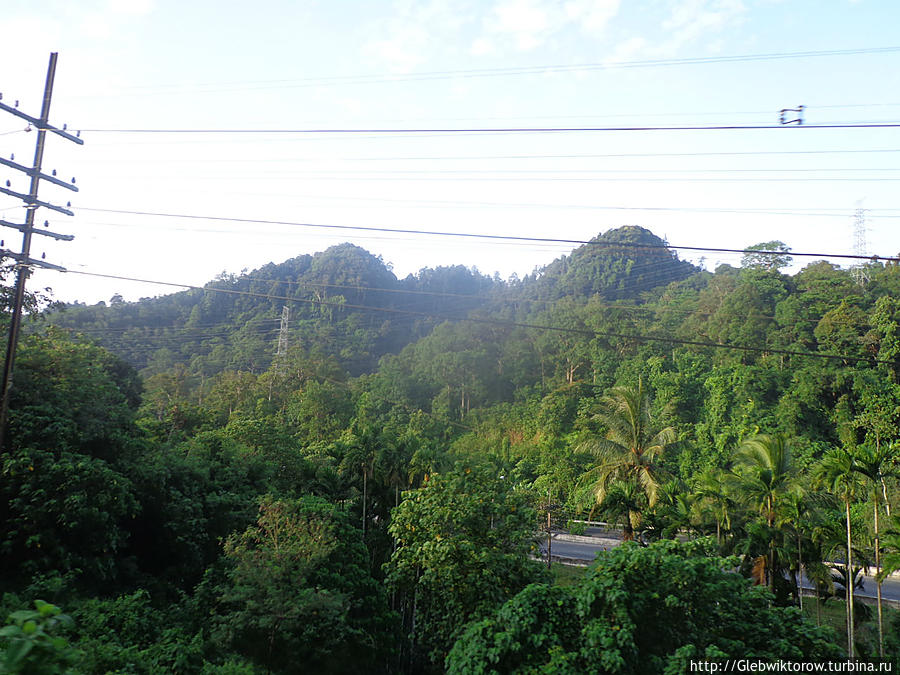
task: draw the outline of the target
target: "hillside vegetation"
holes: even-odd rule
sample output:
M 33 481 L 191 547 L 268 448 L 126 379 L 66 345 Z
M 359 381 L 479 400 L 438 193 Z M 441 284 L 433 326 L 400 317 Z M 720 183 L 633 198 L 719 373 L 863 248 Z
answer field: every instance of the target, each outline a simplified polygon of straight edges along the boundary
M 869 262 L 867 284 L 825 260 L 810 262 L 793 276 L 782 273 L 789 256 L 748 253 L 739 267 L 721 266 L 713 274 L 680 260 L 658 237 L 639 227 L 609 231 L 523 279 L 500 280 L 460 266 L 432 269 L 399 280 L 383 261 L 350 243 L 213 281 L 201 289 L 133 302 L 57 307 L 35 319 L 20 347 L 0 489 L 3 603 L 8 610 L 34 607 L 35 599 L 59 605 L 74 619 L 71 628 L 45 607 L 41 628 L 68 641 L 28 646 L 21 659 L 44 659 L 52 672 L 292 673 L 297 672 L 682 672 L 691 658 L 809 658 L 900 653 L 900 627 L 853 599 L 864 566 L 900 567 L 897 476 L 900 471 L 900 267 Z M 600 557 L 586 578 L 572 588 L 553 587 L 538 557 L 536 535 L 550 511 L 555 529 L 587 516 L 618 523 L 632 544 Z M 849 621 L 841 636 L 802 618 L 795 604 L 843 601 Z M 815 581 L 815 598 L 800 599 L 800 572 Z M 766 242 L 760 250 L 784 250 L 781 242 Z

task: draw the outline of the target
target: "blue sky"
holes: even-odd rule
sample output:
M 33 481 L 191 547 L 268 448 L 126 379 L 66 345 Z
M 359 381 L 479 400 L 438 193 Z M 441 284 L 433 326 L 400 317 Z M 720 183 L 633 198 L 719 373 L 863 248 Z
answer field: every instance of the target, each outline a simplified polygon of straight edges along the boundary
M 244 129 L 762 125 L 776 123 L 779 109 L 804 104 L 808 123 L 896 121 L 900 119 L 900 51 L 724 61 L 727 57 L 899 47 L 900 5 L 893 1 L 683 0 L 632 2 L 609 0 L 427 0 L 419 2 L 180 2 L 161 0 L 6 1 L 0 19 L 0 92 L 37 113 L 49 52 L 60 52 L 51 119 L 85 131 L 83 147 L 52 139 L 44 166 L 78 178 L 74 218 L 50 218 L 53 229 L 77 235 L 73 243 L 38 242 L 35 252 L 72 270 L 199 284 L 223 271 L 236 272 L 349 240 L 383 256 L 400 276 L 427 266 L 464 263 L 490 273 L 522 275 L 572 249 L 567 245 L 500 244 L 373 233 L 333 232 L 304 227 L 114 214 L 100 209 L 265 219 L 320 224 L 378 226 L 585 239 L 622 224 L 644 225 L 676 245 L 738 248 L 776 238 L 798 251 L 852 253 L 852 215 L 859 200 L 866 209 L 868 253 L 898 253 L 900 129 L 604 132 L 545 134 L 300 135 L 111 133 L 118 129 Z M 167 288 L 39 271 L 33 283 L 52 286 L 58 299 L 95 302 L 119 292 L 131 299 L 171 291 Z M 0 121 L 0 153 L 30 159 L 33 136 L 12 116 Z M 22 218 L 15 201 L 0 200 L 3 218 Z M 737 262 L 736 256 L 707 254 L 705 265 Z M 59 202 L 71 196 L 44 185 L 41 196 Z M 22 190 L 25 178 L 3 174 Z M 6 236 L 6 246 L 18 249 L 18 236 Z

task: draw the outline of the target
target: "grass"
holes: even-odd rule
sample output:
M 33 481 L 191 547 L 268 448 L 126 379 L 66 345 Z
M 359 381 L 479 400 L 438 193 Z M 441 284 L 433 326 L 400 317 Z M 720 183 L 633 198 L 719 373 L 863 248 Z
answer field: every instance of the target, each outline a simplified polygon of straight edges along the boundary
M 817 614 L 815 598 L 804 597 L 804 616 L 813 622 L 821 621 L 821 625 L 833 628 L 844 645 L 846 640 L 846 605 L 844 601 L 839 599 L 831 599 L 827 602 L 820 605 L 819 613 Z M 870 605 L 871 618 L 862 621 L 858 621 L 855 630 L 855 644 L 868 644 L 872 653 L 877 654 L 878 635 L 877 610 L 874 605 Z M 898 613 L 898 610 L 885 606 L 883 610 L 883 619 L 886 637 L 890 632 L 893 620 Z
M 554 585 L 559 586 L 573 586 L 579 583 L 584 577 L 587 571 L 587 567 L 581 567 L 559 564 L 561 563 L 552 563 L 551 568 L 551 572 L 554 578 Z
M 841 600 L 832 599 L 824 603 L 819 603 L 819 609 L 816 608 L 816 599 L 813 597 L 804 597 L 803 601 L 804 611 L 804 616 L 813 622 L 832 627 L 835 631 L 842 635 L 844 634 L 846 629 L 845 618 L 845 603 Z

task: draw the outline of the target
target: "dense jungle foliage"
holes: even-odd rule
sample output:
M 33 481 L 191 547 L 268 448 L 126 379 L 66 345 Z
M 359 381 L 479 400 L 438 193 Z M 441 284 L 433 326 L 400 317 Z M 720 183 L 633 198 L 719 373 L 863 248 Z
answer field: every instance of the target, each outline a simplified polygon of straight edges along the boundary
M 523 279 L 499 280 L 462 266 L 425 270 L 399 281 L 383 261 L 350 243 L 239 275 L 222 275 L 204 288 L 151 299 L 56 307 L 34 314 L 19 348 L 0 482 L 0 610 L 11 618 L 0 632 L 2 672 L 143 673 L 492 673 L 521 672 L 676 673 L 692 659 L 745 657 L 803 659 L 900 654 L 900 621 L 854 597 L 864 574 L 900 569 L 900 520 L 895 518 L 900 470 L 900 267 L 869 262 L 866 283 L 827 261 L 811 261 L 793 276 L 783 273 L 790 255 L 781 241 L 761 244 L 736 267 L 722 266 L 711 273 L 685 263 L 647 229 L 628 227 L 610 231 Z M 556 586 L 539 559 L 538 534 L 549 513 L 554 530 L 586 518 L 619 524 L 628 543 L 599 557 L 585 577 L 573 587 Z M 802 604 L 842 603 L 848 617 L 839 634 L 800 613 Z M 808 577 L 812 596 L 800 594 L 800 576 Z

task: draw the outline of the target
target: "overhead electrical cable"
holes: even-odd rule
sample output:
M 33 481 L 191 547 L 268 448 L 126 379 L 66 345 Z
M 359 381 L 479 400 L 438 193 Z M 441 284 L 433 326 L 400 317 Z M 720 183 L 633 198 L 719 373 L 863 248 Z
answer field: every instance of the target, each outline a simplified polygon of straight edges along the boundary
M 482 169 L 384 169 L 378 168 L 356 169 L 289 170 L 281 169 L 259 171 L 251 176 L 243 174 L 227 173 L 206 174 L 198 178 L 217 181 L 230 178 L 245 180 L 260 180 L 271 181 L 273 175 L 289 178 L 329 177 L 366 178 L 373 176 L 401 176 L 412 175 L 421 176 L 426 174 L 447 175 L 469 174 L 478 176 L 525 175 L 592 174 L 604 175 L 643 174 L 732 174 L 782 173 L 786 174 L 807 173 L 857 173 L 866 172 L 897 173 L 900 168 L 891 167 L 871 168 L 862 167 L 804 168 L 783 167 L 779 168 L 759 168 L 741 169 L 733 168 L 623 169 L 619 168 L 539 169 L 512 169 L 504 168 Z M 185 173 L 168 173 L 167 178 L 177 180 L 195 172 L 189 171 Z M 122 178 L 124 171 L 106 174 L 95 174 L 95 177 L 114 176 Z M 127 176 L 137 178 L 153 178 L 154 174 L 137 175 L 129 172 Z
M 96 277 L 219 293 L 248 297 L 256 297 L 285 302 L 323 306 L 339 310 L 349 309 L 439 319 L 447 321 L 461 321 L 471 323 L 548 331 L 553 332 L 641 342 L 657 342 L 707 348 L 726 349 L 751 353 L 776 354 L 790 356 L 807 357 L 863 363 L 873 363 L 896 366 L 896 361 L 846 355 L 718 343 L 659 336 L 631 334 L 564 327 L 470 316 L 455 316 L 432 312 L 321 301 L 236 290 L 145 279 L 108 274 L 73 270 L 67 273 Z
M 837 253 L 768 251 L 763 250 L 686 246 L 669 244 L 646 244 L 631 242 L 611 242 L 591 240 L 476 233 L 394 228 L 383 227 L 308 223 L 293 221 L 180 214 L 131 210 L 78 207 L 83 211 L 102 212 L 143 216 L 260 224 L 281 225 L 309 228 L 318 228 L 343 231 L 369 231 L 401 234 L 512 241 L 588 245 L 608 248 L 678 250 L 718 253 L 776 255 L 787 255 L 798 257 L 836 258 L 875 261 L 900 262 L 900 257 L 892 256 L 845 254 Z
M 234 282 L 267 283 L 277 286 L 283 284 L 288 286 L 333 289 L 372 293 L 382 293 L 447 298 L 455 300 L 478 300 L 486 302 L 498 302 L 507 307 L 513 304 L 528 305 L 533 304 L 552 305 L 564 302 L 566 298 L 547 299 L 527 297 L 510 301 L 498 295 L 442 292 L 413 289 L 389 288 L 347 284 L 334 284 L 318 282 L 275 279 L 243 275 L 236 278 Z M 683 308 L 659 307 L 610 303 L 604 303 L 592 298 L 589 307 L 653 314 L 663 312 L 710 317 L 714 312 L 704 312 Z M 131 327 L 127 328 L 101 328 L 78 331 L 86 333 L 108 333 L 144 330 L 159 330 L 151 327 Z M 675 280 L 684 280 L 684 274 L 677 271 L 671 271 L 665 275 L 646 280 L 656 287 L 660 279 L 666 283 Z M 174 330 L 189 331 L 198 328 L 219 328 L 220 324 L 198 324 L 191 326 L 176 326 L 166 327 L 161 330 L 170 331 Z M 752 313 L 743 315 L 747 318 L 775 320 L 776 316 Z M 654 263 L 650 265 L 635 265 L 629 268 L 632 273 L 657 265 Z M 641 290 L 646 284 L 630 284 L 626 290 Z M 254 319 L 254 321 L 279 322 L 280 317 Z M 145 337 L 144 335 L 133 335 L 135 339 Z
M 780 176 L 776 177 L 747 177 L 723 178 L 699 176 L 681 177 L 677 176 L 663 177 L 627 176 L 629 177 L 598 175 L 590 177 L 558 177 L 550 175 L 532 176 L 498 175 L 506 172 L 495 172 L 489 176 L 437 176 L 421 175 L 429 172 L 413 172 L 412 175 L 402 177 L 335 174 L 331 175 L 312 174 L 300 176 L 295 174 L 280 180 L 298 180 L 306 182 L 337 183 L 351 182 L 400 184 L 414 182 L 446 183 L 451 182 L 468 183 L 593 183 L 597 184 L 622 183 L 765 183 L 773 182 L 778 183 L 852 182 L 857 183 L 896 182 L 900 181 L 900 177 L 823 177 L 819 176 L 807 177 Z M 182 184 L 184 179 L 178 177 L 162 178 L 158 184 L 165 185 L 167 180 L 171 183 Z M 260 176 L 255 179 L 268 183 L 277 181 L 270 176 Z M 219 183 L 224 177 L 207 177 L 203 179 Z M 254 178 L 242 178 L 239 180 L 253 180 Z M 192 189 L 192 193 L 196 194 L 198 190 Z M 280 196 L 291 196 L 289 193 Z
M 567 64 L 549 64 L 512 67 L 426 71 L 408 74 L 323 76 L 294 79 L 254 80 L 247 81 L 130 87 L 131 90 L 176 91 L 184 93 L 194 89 L 202 93 L 214 93 L 222 91 L 275 88 L 279 89 L 358 84 L 425 81 L 446 79 L 495 77 L 640 68 L 684 66 L 828 57 L 888 54 L 900 51 L 900 46 L 885 46 L 850 49 L 760 53 L 680 58 L 609 61 Z
M 640 153 L 620 153 L 528 154 L 498 155 L 482 155 L 384 156 L 314 157 L 226 158 L 180 157 L 176 160 L 157 158 L 126 157 L 117 159 L 118 163 L 134 162 L 143 164 L 154 163 L 182 164 L 187 163 L 267 163 L 341 161 L 430 161 L 495 160 L 501 159 L 518 160 L 545 159 L 628 158 L 691 157 L 722 156 L 806 155 L 837 154 L 898 153 L 900 148 L 873 148 L 863 149 L 807 150 L 781 151 L 732 151 L 698 152 Z M 107 164 L 108 158 L 80 160 L 80 163 L 102 162 Z
M 367 393 L 375 396 L 385 402 L 395 405 L 399 405 L 406 409 L 408 413 L 421 413 L 443 424 L 448 424 L 471 431 L 477 432 L 477 429 L 468 425 L 445 418 L 440 417 L 432 413 L 410 405 L 403 401 L 372 391 Z M 319 375 L 320 379 L 327 381 L 348 391 L 353 392 L 353 388 L 351 384 L 347 382 L 339 381 L 324 375 Z
M 359 197 L 343 195 L 332 195 L 293 193 L 289 196 L 300 198 L 326 200 L 412 204 L 439 207 L 467 206 L 511 208 L 534 208 L 582 210 L 693 213 L 768 215 L 809 217 L 832 217 L 849 218 L 854 215 L 855 209 L 849 207 L 845 208 L 743 208 L 652 206 L 623 206 L 563 203 L 510 202 L 451 200 L 399 199 L 379 197 Z M 889 208 L 865 209 L 867 218 L 896 218 L 900 216 L 883 214 L 900 213 L 900 209 Z M 115 226 L 128 226 L 121 223 L 88 222 L 88 224 Z M 81 207 L 85 211 L 102 211 L 104 210 Z M 225 230 L 215 230 L 215 232 L 228 232 Z M 20 205 L 12 208 L 22 208 Z
M 368 134 L 372 135 L 389 134 L 501 134 L 524 133 L 575 133 L 608 132 L 669 131 L 707 131 L 797 129 L 863 129 L 900 128 L 900 122 L 872 122 L 868 123 L 843 123 L 788 125 L 775 124 L 763 125 L 690 125 L 658 126 L 599 126 L 559 127 L 555 126 L 537 127 L 482 127 L 460 128 L 313 128 L 279 129 L 225 128 L 220 129 L 202 128 L 172 128 L 168 129 L 140 128 L 82 128 L 81 133 L 150 134 L 264 134 L 331 135 L 335 134 L 346 135 Z
M 181 331 L 185 336 L 195 329 L 220 328 L 223 323 L 208 323 L 191 326 L 157 326 L 141 325 L 118 328 L 107 327 L 101 328 L 77 328 L 69 326 L 57 326 L 63 329 L 87 335 L 117 333 L 122 334 L 133 331 L 129 338 L 149 338 L 173 336 L 173 331 Z M 280 316 L 271 318 L 255 318 L 241 325 L 241 329 L 249 328 L 251 322 L 267 322 L 276 323 L 281 321 Z M 141 331 L 154 331 L 149 334 Z M 190 335 L 199 335 L 194 332 Z
M 282 284 L 290 287 L 335 289 L 368 293 L 380 293 L 447 298 L 458 301 L 473 300 L 482 301 L 486 303 L 497 302 L 507 306 L 513 304 L 526 305 L 535 304 L 551 306 L 565 301 L 565 298 L 550 299 L 529 297 L 510 301 L 496 294 L 486 293 L 455 293 L 414 289 L 377 287 L 354 284 L 341 284 L 260 277 L 246 274 L 235 277 L 234 282 L 246 282 L 250 284 L 269 284 L 276 288 Z M 590 301 L 590 307 L 601 307 L 605 309 L 654 314 L 660 312 L 665 312 L 710 317 L 713 313 L 682 308 L 660 307 L 599 302 L 594 297 Z M 673 281 L 686 279 L 683 273 L 677 270 L 671 270 L 664 275 L 647 279 L 645 283 L 627 285 L 629 291 L 640 290 L 650 284 L 654 287 Z M 99 328 L 80 331 L 86 333 L 109 333 L 146 330 L 161 330 L 153 327 L 130 327 L 126 328 Z M 188 331 L 200 328 L 219 328 L 220 322 L 212 324 L 196 324 L 189 326 L 171 326 L 160 329 L 166 331 Z M 631 274 L 656 267 L 657 262 L 646 264 L 636 264 L 629 267 Z M 747 314 L 745 318 L 755 318 L 775 321 L 776 316 L 760 314 Z M 278 322 L 282 319 L 278 315 L 270 318 L 256 318 L 251 321 L 268 322 Z M 133 335 L 137 339 L 145 335 Z

